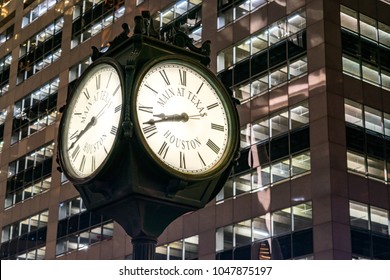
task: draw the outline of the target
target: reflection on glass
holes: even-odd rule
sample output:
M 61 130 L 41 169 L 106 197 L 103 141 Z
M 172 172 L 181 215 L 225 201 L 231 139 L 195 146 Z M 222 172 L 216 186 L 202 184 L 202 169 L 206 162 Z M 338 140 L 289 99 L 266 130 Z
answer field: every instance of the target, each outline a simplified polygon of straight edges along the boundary
M 282 210 L 274 212 L 271 217 L 272 223 L 273 235 L 279 235 L 291 232 L 292 229 L 291 224 L 291 208 L 287 208 Z
M 350 201 L 350 222 L 351 226 L 357 227 L 365 229 L 369 229 L 368 208 L 368 206 L 364 204 Z

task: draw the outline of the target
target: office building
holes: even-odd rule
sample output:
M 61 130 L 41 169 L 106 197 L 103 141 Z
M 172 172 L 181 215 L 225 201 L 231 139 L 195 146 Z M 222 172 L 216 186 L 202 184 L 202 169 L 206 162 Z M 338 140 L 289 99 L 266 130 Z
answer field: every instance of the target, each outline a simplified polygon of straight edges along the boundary
M 69 89 L 91 62 L 91 46 L 104 47 L 121 32 L 123 22 L 133 27 L 135 16 L 148 9 L 160 34 L 169 34 L 176 26 L 188 33 L 197 45 L 211 39 L 211 68 L 231 90 L 240 103 L 238 107 L 241 127 L 241 155 L 228 182 L 214 200 L 203 209 L 184 215 L 173 222 L 159 238 L 155 255 L 160 259 L 390 259 L 390 1 L 380 0 L 183 0 L 179 1 L 167 0 L 48 0 L 34 1 L 0 0 L 0 197 L 1 259 L 132 259 L 131 239 L 117 223 L 88 211 L 76 190 L 57 169 L 56 146 L 61 107 L 65 105 Z

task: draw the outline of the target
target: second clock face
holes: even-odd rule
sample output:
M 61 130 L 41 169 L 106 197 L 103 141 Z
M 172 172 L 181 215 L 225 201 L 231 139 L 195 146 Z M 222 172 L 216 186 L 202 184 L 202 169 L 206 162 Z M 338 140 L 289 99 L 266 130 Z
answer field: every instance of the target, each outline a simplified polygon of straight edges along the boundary
M 203 73 L 202 69 L 188 64 L 173 60 L 168 60 L 157 64 L 150 68 L 144 75 L 136 93 L 136 113 L 138 125 L 147 149 L 164 166 L 181 174 L 200 176 L 210 173 L 219 168 L 225 158 L 228 147 L 228 141 L 230 130 L 228 112 L 223 98 L 218 91 L 218 88 L 211 79 L 207 78 L 208 73 Z
M 95 173 L 104 163 L 113 149 L 114 144 L 120 123 L 122 107 L 122 87 L 120 77 L 116 68 L 107 63 L 101 63 L 90 69 L 76 89 L 68 106 L 62 137 L 62 144 L 63 156 L 68 173 L 73 177 L 83 179 Z

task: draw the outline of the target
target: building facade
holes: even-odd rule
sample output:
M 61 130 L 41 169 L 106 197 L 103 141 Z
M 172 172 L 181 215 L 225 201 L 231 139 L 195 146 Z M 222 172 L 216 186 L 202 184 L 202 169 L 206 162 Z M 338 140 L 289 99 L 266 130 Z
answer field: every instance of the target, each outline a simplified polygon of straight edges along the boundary
M 0 0 L 0 197 L 1 259 L 131 259 L 132 251 L 131 239 L 117 223 L 88 211 L 76 190 L 58 170 L 56 145 L 60 112 L 75 81 L 91 62 L 91 46 L 103 47 L 121 32 L 123 23 L 134 26 L 133 17 L 148 9 L 161 36 L 169 36 L 175 26 L 181 28 L 198 44 L 211 39 L 211 68 L 231 90 L 240 103 L 238 107 L 241 126 L 241 156 L 223 190 L 205 208 L 178 218 L 159 237 L 156 258 L 162 259 L 390 259 L 390 1 L 380 0 L 217 0 L 143 0 L 50 0 L 32 1 Z

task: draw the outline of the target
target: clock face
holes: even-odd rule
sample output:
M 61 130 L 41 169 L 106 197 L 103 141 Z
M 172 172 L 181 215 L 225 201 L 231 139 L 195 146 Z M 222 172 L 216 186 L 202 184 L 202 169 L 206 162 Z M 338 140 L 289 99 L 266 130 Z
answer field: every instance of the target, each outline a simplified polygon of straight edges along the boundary
M 114 145 L 121 119 L 122 111 L 122 86 L 119 72 L 110 63 L 99 63 L 87 72 L 78 85 L 67 107 L 66 115 L 63 123 L 62 138 L 62 157 L 68 174 L 73 178 L 80 179 L 84 179 L 95 174 L 100 167 L 103 166 Z
M 219 88 L 214 80 L 208 77 L 209 73 L 200 67 L 175 60 L 167 60 L 154 65 L 144 74 L 136 92 L 135 113 L 142 141 L 149 153 L 166 169 L 177 174 L 189 176 L 195 178 L 205 176 L 218 170 L 228 154 L 229 136 L 232 132 L 225 97 L 220 94 Z

